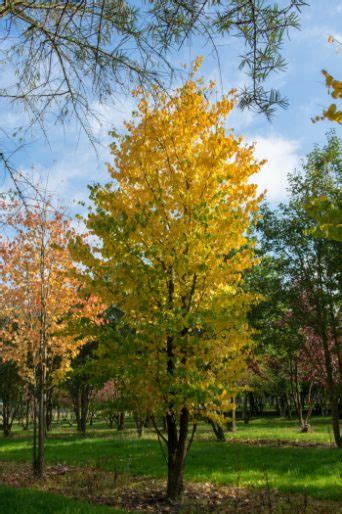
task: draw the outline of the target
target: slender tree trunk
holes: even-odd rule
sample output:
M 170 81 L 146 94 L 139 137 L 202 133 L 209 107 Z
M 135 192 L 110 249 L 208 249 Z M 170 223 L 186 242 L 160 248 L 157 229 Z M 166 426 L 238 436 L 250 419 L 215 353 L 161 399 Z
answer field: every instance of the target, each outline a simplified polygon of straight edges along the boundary
M 38 424 L 37 453 L 37 457 L 35 463 L 34 472 L 37 477 L 42 477 L 44 473 L 45 455 L 45 409 L 44 380 L 44 370 L 43 365 L 40 365 L 39 376 L 38 404 Z
M 335 384 L 333 362 L 331 350 L 329 347 L 329 336 L 326 307 L 324 300 L 323 273 L 321 258 L 321 241 L 317 240 L 318 275 L 320 286 L 320 293 L 317 303 L 317 309 L 319 326 L 323 349 L 325 362 L 327 386 L 331 410 L 332 426 L 334 435 L 335 443 L 338 448 L 342 448 L 342 442 L 339 419 L 339 395 Z M 339 352 L 339 344 L 335 350 Z
M 46 432 L 48 432 L 50 431 L 52 427 L 53 413 L 52 394 L 52 391 L 49 391 L 47 395 L 46 408 L 46 412 L 45 416 L 46 420 Z
M 285 396 L 286 406 L 287 417 L 290 421 L 292 418 L 292 407 L 291 398 L 286 392 Z
M 313 382 L 310 382 L 309 388 L 307 401 L 308 405 L 308 409 L 305 416 L 304 420 L 304 424 L 302 430 L 302 432 L 308 432 L 310 428 L 310 423 L 309 423 L 313 408 L 313 399 L 312 394 Z
M 249 424 L 250 412 L 249 414 L 248 403 L 248 395 L 245 391 L 243 399 L 243 416 L 244 424 Z
M 231 419 L 227 424 L 227 430 L 230 432 L 235 432 L 236 430 L 236 410 L 235 406 L 233 407 L 231 411 Z M 232 404 L 235 403 L 235 398 L 232 398 L 231 401 Z
M 23 427 L 24 430 L 27 430 L 29 426 L 30 410 L 30 398 L 28 398 L 25 403 L 25 421 Z
M 284 395 L 281 395 L 278 399 L 278 403 L 279 413 L 281 417 L 285 417 L 286 413 L 286 401 Z
M 90 390 L 87 385 L 82 385 L 79 390 L 75 392 L 73 400 L 74 410 L 76 418 L 77 427 L 77 431 L 82 434 L 86 433 L 88 415 L 89 413 L 89 398 Z
M 117 428 L 119 432 L 120 431 L 124 430 L 125 422 L 125 412 L 120 412 L 118 416 L 118 424 Z
M 33 395 L 33 436 L 32 457 L 32 464 L 33 472 L 35 472 L 37 465 L 37 405 L 36 390 Z
M 299 380 L 298 373 L 298 365 L 297 360 L 293 362 L 290 358 L 289 368 L 290 366 L 290 379 L 292 398 L 295 405 L 298 417 L 301 432 L 308 432 L 308 426 L 306 425 L 303 413 L 303 407 L 302 396 L 300 390 Z
M 143 433 L 144 425 L 144 420 L 141 416 L 139 412 L 135 410 L 133 413 L 133 415 L 137 431 L 138 437 L 141 438 Z
M 324 323 L 322 327 L 321 337 L 323 345 L 325 364 L 327 379 L 327 385 L 328 395 L 330 403 L 332 423 L 333 432 L 336 446 L 340 449 L 342 446 L 342 441 L 340 428 L 339 415 L 339 396 L 334 381 L 334 375 L 332 359 L 331 352 L 329 347 L 329 343 L 324 328 Z
M 45 229 L 45 225 L 42 225 L 42 229 L 40 245 L 40 317 L 40 331 L 39 352 L 38 381 L 38 390 L 36 389 L 38 396 L 38 434 L 36 459 L 34 465 L 34 471 L 35 475 L 41 478 L 44 474 L 45 456 L 45 398 L 46 364 L 47 338 L 47 304 L 46 273 L 45 249 L 46 251 Z
M 324 333 L 322 336 L 325 360 L 327 377 L 327 386 L 329 399 L 330 403 L 332 423 L 333 432 L 336 446 L 340 449 L 342 446 L 342 441 L 340 428 L 339 415 L 339 398 L 334 381 L 333 368 L 332 360 L 329 348 L 328 341 Z
M 18 405 L 13 405 L 11 409 L 11 407 L 10 400 L 7 398 L 3 398 L 2 418 L 2 422 L 3 434 L 5 437 L 9 437 L 11 434 L 12 425 L 18 409 Z
M 338 397 L 335 391 L 333 386 L 330 386 L 329 393 L 331 411 L 332 425 L 335 443 L 338 448 L 342 448 L 342 441 L 340 429 L 339 414 L 339 406 Z

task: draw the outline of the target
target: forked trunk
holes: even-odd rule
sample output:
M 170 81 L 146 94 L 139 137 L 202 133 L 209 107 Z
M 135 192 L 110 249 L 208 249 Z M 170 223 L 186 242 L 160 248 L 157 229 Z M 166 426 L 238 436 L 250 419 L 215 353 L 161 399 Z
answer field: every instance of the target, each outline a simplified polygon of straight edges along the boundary
M 76 393 L 74 397 L 74 410 L 76 418 L 77 426 L 77 431 L 82 434 L 86 434 L 87 425 L 87 421 L 89 413 L 89 403 L 90 387 L 86 385 L 82 385 L 80 389 Z
M 185 461 L 188 449 L 187 444 L 189 420 L 189 413 L 187 408 L 183 407 L 180 414 L 179 427 L 177 427 L 177 423 L 176 416 L 172 413 L 168 413 L 166 416 L 167 429 L 168 435 L 168 469 L 167 492 L 167 496 L 170 501 L 174 502 L 181 499 L 183 492 L 183 477 Z
M 217 442 L 224 442 L 225 440 L 225 434 L 222 426 L 212 420 L 209 420 L 209 422 L 212 427 L 214 433 L 216 437 Z

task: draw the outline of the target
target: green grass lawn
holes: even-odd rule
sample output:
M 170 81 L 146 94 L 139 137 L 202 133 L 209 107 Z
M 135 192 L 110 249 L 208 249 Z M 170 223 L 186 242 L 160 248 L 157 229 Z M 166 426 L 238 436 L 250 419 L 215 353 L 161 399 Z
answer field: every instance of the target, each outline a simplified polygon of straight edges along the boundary
M 35 514 L 39 513 L 50 514 L 123 514 L 124 511 L 102 506 L 97 506 L 91 505 L 85 502 L 77 501 L 58 495 L 24 488 L 20 489 L 12 487 L 0 486 L 0 512 L 3 514 Z
M 306 493 L 310 496 L 323 499 L 342 500 L 341 476 L 342 472 L 342 453 L 339 449 L 320 447 L 294 447 L 261 446 L 239 442 L 216 443 L 204 424 L 197 439 L 194 443 L 186 464 L 185 479 L 196 481 L 207 481 L 228 485 L 265 487 L 267 480 L 270 486 L 286 492 Z M 76 435 L 73 429 L 61 427 L 49 436 L 46 445 L 46 458 L 48 463 L 62 463 L 75 466 L 94 466 L 104 470 L 139 475 L 146 475 L 157 478 L 165 477 L 166 468 L 158 444 L 153 434 L 149 432 L 139 441 L 132 430 L 121 433 L 110 431 L 100 424 L 85 437 Z M 251 422 L 250 426 L 239 425 L 238 431 L 231 436 L 240 439 L 269 439 L 286 439 L 290 441 L 301 440 L 316 442 L 329 442 L 327 421 L 321 420 L 314 420 L 315 431 L 308 434 L 299 434 L 297 424 L 277 419 L 266 419 Z M 28 461 L 31 457 L 31 441 L 28 433 L 17 432 L 11 439 L 0 438 L 0 459 L 7 460 Z
M 288 441 L 298 443 L 306 442 L 333 445 L 333 437 L 330 418 L 326 417 L 320 417 L 312 418 L 311 423 L 311 431 L 307 433 L 301 433 L 299 429 L 299 425 L 296 419 L 289 420 L 278 417 L 270 416 L 251 420 L 249 424 L 245 425 L 241 420 L 237 421 L 238 430 L 233 433 L 226 432 L 226 439 L 254 440 L 257 441 L 261 439 Z M 101 421 L 96 421 L 93 427 L 88 427 L 87 432 L 89 435 L 93 434 L 98 437 L 102 435 L 107 437 L 110 434 L 117 434 L 116 429 L 109 429 L 107 425 Z M 204 423 L 199 425 L 196 435 L 196 439 L 204 440 L 213 439 L 213 433 L 210 426 Z M 53 433 L 68 434 L 75 432 L 75 426 L 71 427 L 67 423 L 62 423 L 58 425 L 54 425 Z M 135 430 L 132 419 L 126 419 L 126 428 L 125 433 L 131 433 L 134 438 Z M 23 436 L 25 433 L 20 426 L 16 425 L 13 428 L 14 435 Z M 154 439 L 154 435 L 151 431 L 147 431 L 144 437 Z
M 264 418 L 254 419 L 247 425 L 240 421 L 237 422 L 238 430 L 233 433 L 226 432 L 227 441 L 231 438 L 243 440 L 257 440 L 261 439 L 276 440 L 280 440 L 299 443 L 303 443 L 307 442 L 312 443 L 328 444 L 333 445 L 334 440 L 332 431 L 330 418 L 319 417 L 311 419 L 311 431 L 308 433 L 300 433 L 299 426 L 297 419 L 288 420 L 283 418 L 273 417 L 266 417 Z M 212 437 L 211 433 L 207 425 L 203 424 L 200 428 L 200 437 Z

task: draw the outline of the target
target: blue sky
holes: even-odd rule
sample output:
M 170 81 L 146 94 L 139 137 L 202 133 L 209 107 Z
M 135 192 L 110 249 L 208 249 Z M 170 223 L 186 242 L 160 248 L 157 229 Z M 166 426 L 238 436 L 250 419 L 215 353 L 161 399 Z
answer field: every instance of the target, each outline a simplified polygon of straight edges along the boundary
M 271 86 L 280 89 L 283 95 L 288 97 L 290 104 L 287 110 L 279 109 L 270 123 L 264 116 L 247 111 L 235 111 L 227 123 L 238 134 L 243 135 L 248 142 L 256 141 L 256 157 L 269 159 L 257 180 L 261 189 L 268 188 L 267 197 L 273 205 L 286 199 L 286 174 L 300 165 L 301 160 L 312 148 L 315 143 L 322 144 L 325 139 L 325 134 L 333 125 L 329 122 L 311 123 L 311 117 L 320 113 L 329 102 L 321 72 L 324 68 L 341 79 L 342 52 L 338 54 L 335 45 L 327 43 L 328 36 L 332 35 L 342 42 L 342 0 L 311 0 L 311 5 L 303 10 L 301 31 L 291 31 L 290 40 L 285 41 L 283 53 L 288 62 L 287 71 L 272 75 Z M 135 102 L 128 96 L 119 96 L 115 103 L 108 101 L 105 105 L 93 104 L 101 122 L 95 119 L 89 120 L 100 143 L 97 149 L 97 155 L 75 123 L 70 120 L 65 126 L 57 125 L 49 131 L 49 143 L 40 139 L 24 148 L 15 155 L 15 166 L 28 176 L 33 175 L 40 178 L 71 214 L 79 210 L 78 201 L 88 199 L 87 183 L 107 179 L 105 164 L 110 158 L 107 147 L 109 141 L 108 132 L 112 127 L 122 130 L 124 120 L 129 118 Z M 234 38 L 218 39 L 223 91 L 243 85 L 246 76 L 238 69 L 238 57 L 242 49 L 240 40 Z M 215 79 L 221 92 L 219 68 L 211 47 L 193 39 L 185 44 L 181 51 L 173 54 L 172 59 L 177 65 L 188 64 L 199 55 L 205 57 L 201 72 L 206 80 Z M 9 130 L 20 124 L 24 116 L 20 110 L 4 102 L 0 104 L 1 125 Z M 9 185 L 4 179 L 0 186 L 4 189 Z

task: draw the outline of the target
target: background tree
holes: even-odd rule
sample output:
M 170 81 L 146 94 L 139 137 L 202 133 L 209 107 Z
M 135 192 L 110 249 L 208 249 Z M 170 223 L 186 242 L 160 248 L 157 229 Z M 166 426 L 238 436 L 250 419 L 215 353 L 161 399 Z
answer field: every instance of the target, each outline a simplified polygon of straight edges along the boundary
M 85 434 L 89 418 L 90 406 L 94 394 L 97 381 L 94 362 L 97 345 L 97 341 L 90 341 L 82 346 L 78 354 L 72 359 L 70 369 L 67 373 L 65 379 L 64 384 L 71 398 L 76 419 L 77 427 L 78 432 Z
M 9 436 L 11 433 L 12 425 L 15 418 L 19 411 L 23 397 L 23 383 L 19 375 L 16 363 L 12 361 L 4 362 L 0 359 L 0 399 L 2 403 L 1 409 L 2 421 L 2 428 L 4 436 Z
M 317 237 L 323 237 L 333 239 L 342 243 L 342 205 L 341 190 L 335 190 L 333 196 L 328 196 L 324 195 L 316 198 L 309 199 L 306 207 L 309 214 L 316 222 L 316 226 L 312 229 L 312 233 Z M 342 81 L 336 79 L 325 70 L 322 71 L 325 78 L 326 86 L 331 97 L 335 100 L 342 100 Z M 321 116 L 316 116 L 312 121 L 329 120 L 342 125 L 342 112 L 334 101 L 323 113 Z M 329 36 L 328 41 L 338 45 L 338 51 L 340 51 L 342 43 L 332 36 Z
M 46 399 L 49 392 L 61 379 L 68 368 L 70 360 L 77 352 L 82 341 L 75 343 L 74 335 L 66 332 L 70 318 L 78 316 L 80 312 L 90 314 L 91 302 L 80 297 L 80 283 L 72 276 L 73 264 L 68 248 L 68 232 L 70 228 L 70 222 L 66 221 L 61 214 L 52 209 L 49 201 L 41 203 L 33 203 L 29 210 L 9 218 L 13 234 L 1 240 L 0 252 L 1 266 L 1 301 L 3 314 L 7 321 L 1 332 L 1 345 L 2 355 L 5 360 L 12 360 L 17 364 L 21 378 L 34 387 L 34 426 L 33 465 L 36 475 L 42 475 L 44 468 L 44 452 Z M 38 408 L 38 428 L 36 422 Z
M 76 240 L 73 253 L 85 267 L 84 278 L 89 288 L 107 304 L 116 306 L 123 314 L 118 326 L 130 328 L 114 339 L 112 358 L 128 373 L 143 404 L 149 403 L 151 414 L 166 416 L 166 436 L 154 425 L 161 440 L 166 444 L 168 475 L 167 496 L 173 501 L 182 494 L 185 459 L 194 435 L 198 416 L 206 416 L 220 421 L 222 412 L 230 409 L 231 395 L 245 366 L 244 355 L 250 343 L 246 314 L 253 297 L 242 289 L 242 277 L 245 270 L 253 265 L 253 250 L 246 237 L 250 223 L 258 207 L 256 188 L 248 179 L 261 167 L 253 158 L 253 147 L 243 146 L 241 139 L 225 132 L 224 121 L 234 104 L 233 98 L 224 97 L 213 105 L 208 98 L 214 86 L 208 89 L 190 79 L 171 97 L 156 89 L 152 103 L 142 90 L 139 110 L 133 122 L 127 124 L 128 133 L 113 144 L 114 166 L 108 166 L 112 181 L 103 187 L 99 185 L 91 188 L 91 196 L 94 206 L 86 221 L 88 231 L 100 243 L 86 245 Z M 189 433 L 190 423 L 194 429 Z
M 320 346 L 326 386 L 331 408 L 333 430 L 337 447 L 342 445 L 339 424 L 339 406 L 341 399 L 341 350 L 338 329 L 340 314 L 340 274 L 341 246 L 339 242 L 322 237 L 317 239 L 312 232 L 315 227 L 315 221 L 309 216 L 305 207 L 309 199 L 325 195 L 329 197 L 338 195 L 341 188 L 341 141 L 331 132 L 326 145 L 322 148 L 316 147 L 308 157 L 303 169 L 290 174 L 290 200 L 288 205 L 282 205 L 278 211 L 265 213 L 263 220 L 260 224 L 265 245 L 265 250 L 276 256 L 282 263 L 281 290 L 286 292 L 291 315 L 291 322 L 297 325 L 297 334 L 303 338 L 303 350 L 310 339 Z

